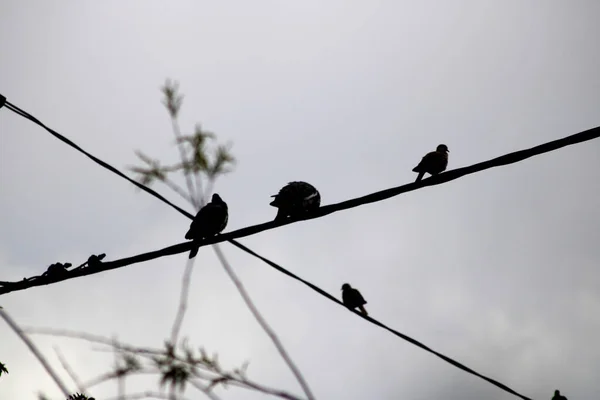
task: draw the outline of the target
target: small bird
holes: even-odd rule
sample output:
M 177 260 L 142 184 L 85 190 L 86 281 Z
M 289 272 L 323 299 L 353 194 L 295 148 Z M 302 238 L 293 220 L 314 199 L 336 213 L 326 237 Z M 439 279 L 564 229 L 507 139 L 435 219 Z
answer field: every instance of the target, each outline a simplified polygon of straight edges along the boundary
M 368 303 L 363 297 L 360 292 L 356 289 L 351 287 L 348 283 L 344 283 L 341 288 L 342 292 L 342 300 L 344 305 L 350 309 L 359 308 L 361 313 L 365 316 L 369 315 L 363 305 Z
M 98 255 L 93 254 L 88 258 L 87 265 L 90 269 L 91 268 L 99 267 L 106 255 L 107 254 L 103 253 Z
M 95 398 L 91 397 L 87 397 L 86 395 L 76 392 L 76 393 L 69 396 L 66 400 L 95 400 Z
M 62 263 L 58 262 L 49 266 L 46 271 L 41 275 L 44 276 L 54 276 L 63 275 L 68 272 L 68 268 L 69 268 L 73 265 L 70 263 Z
M 552 399 L 553 400 L 567 400 L 567 397 L 561 394 L 559 390 L 555 390 L 554 395 Z
M 304 214 L 317 209 L 320 205 L 320 195 L 317 189 L 308 183 L 299 181 L 294 181 L 289 183 L 280 190 L 278 194 L 270 196 L 275 198 L 269 205 L 278 208 L 278 212 L 274 221 L 282 220 L 288 217 L 296 218 Z
M 227 205 L 218 194 L 214 193 L 212 196 L 211 202 L 210 202 L 200 209 L 192 222 L 188 231 L 184 237 L 189 240 L 191 239 L 195 242 L 218 234 L 224 230 L 228 222 L 228 209 Z M 189 259 L 195 257 L 199 249 L 199 246 L 193 246 L 190 252 Z
M 449 151 L 447 146 L 445 144 L 441 144 L 437 146 L 436 151 L 428 153 L 424 156 L 420 162 L 412 171 L 418 173 L 418 175 L 415 182 L 420 181 L 423 177 L 426 172 L 432 175 L 436 175 L 442 172 L 446 169 L 448 162 L 448 155 Z

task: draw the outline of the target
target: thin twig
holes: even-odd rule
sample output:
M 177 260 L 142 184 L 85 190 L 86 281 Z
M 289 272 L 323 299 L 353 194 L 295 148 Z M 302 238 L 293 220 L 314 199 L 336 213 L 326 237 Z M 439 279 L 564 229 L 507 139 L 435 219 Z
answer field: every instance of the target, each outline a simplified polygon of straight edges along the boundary
M 172 328 L 171 337 L 171 341 L 173 345 L 176 345 L 177 338 L 181 328 L 187 307 L 187 302 L 189 291 L 189 287 L 191 282 L 191 278 L 193 271 L 195 258 L 193 259 L 188 259 L 186 265 L 182 281 L 182 288 L 181 288 L 179 305 L 175 320 Z
M 173 131 L 176 137 L 177 145 L 184 168 L 183 171 L 189 193 L 192 199 L 192 204 L 197 211 L 199 209 L 197 201 L 197 193 L 195 189 L 191 178 L 190 173 L 187 169 L 189 166 L 185 152 L 184 145 L 181 141 L 181 134 L 179 126 L 176 117 L 172 114 L 171 119 Z
M 44 357 L 39 351 L 33 343 L 26 335 L 16 323 L 1 306 L 0 309 L 0 315 L 13 330 L 21 339 L 27 346 L 42 365 L 66 397 L 70 396 L 69 390 L 66 387 Z
M 171 189 L 193 205 L 194 205 L 194 202 L 192 197 L 183 190 L 185 189 L 182 188 L 174 182 L 167 178 L 165 178 L 160 181 L 162 182 Z
M 79 392 L 85 393 L 84 386 L 81 382 L 77 375 L 67 362 L 65 358 L 62 354 L 58 346 L 53 346 L 58 359 L 61 364 L 63 368 L 74 382 Z
M 147 391 L 145 392 L 141 392 L 127 395 L 121 400 L 138 400 L 149 398 L 156 399 L 168 400 L 169 396 L 165 394 L 159 392 L 151 391 Z M 120 400 L 122 399 L 118 397 L 111 397 L 104 400 Z M 188 400 L 182 397 L 178 400 Z
M 93 387 L 107 382 L 117 378 L 120 373 L 117 369 L 117 371 L 112 371 L 102 374 L 90 379 L 84 383 L 83 387 L 87 390 Z M 160 374 L 160 372 L 156 370 L 150 369 L 143 369 L 139 370 L 128 372 L 129 375 L 153 375 Z
M 220 400 L 220 398 L 215 394 L 209 390 L 209 389 L 198 382 L 197 382 L 192 379 L 191 378 L 188 382 L 191 386 L 195 388 L 207 396 L 209 399 L 214 400 Z
M 252 389 L 274 396 L 289 400 L 302 400 L 302 399 L 284 391 L 276 389 L 269 388 L 265 386 L 246 380 L 232 379 L 229 384 L 243 388 L 248 389 Z
M 240 280 L 232 269 L 218 245 L 216 244 L 212 246 L 216 254 L 227 273 L 235 285 L 246 304 L 257 321 L 270 338 L 284 360 L 292 371 L 309 400 L 313 400 L 315 399 L 307 383 L 287 352 L 274 331 L 268 324 L 254 304 L 248 294 Z
M 120 370 L 119 359 L 119 355 L 118 351 L 119 345 L 118 339 L 115 335 L 112 340 L 113 342 L 113 349 L 115 365 L 115 373 L 117 381 L 117 391 L 119 400 L 124 400 L 125 392 L 125 374 L 121 373 Z

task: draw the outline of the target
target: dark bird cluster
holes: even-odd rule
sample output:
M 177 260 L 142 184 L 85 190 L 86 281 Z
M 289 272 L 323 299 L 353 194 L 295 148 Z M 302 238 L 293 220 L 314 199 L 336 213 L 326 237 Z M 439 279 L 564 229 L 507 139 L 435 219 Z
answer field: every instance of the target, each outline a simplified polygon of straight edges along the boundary
M 418 173 L 416 180 L 416 182 L 420 181 L 423 177 L 426 172 L 433 176 L 438 174 L 442 172 L 446 169 L 448 162 L 448 155 L 449 151 L 447 146 L 445 144 L 441 144 L 437 146 L 436 151 L 428 153 L 424 156 L 418 165 L 411 170 Z
M 47 269 L 42 275 L 43 276 L 59 276 L 64 274 L 68 272 L 68 268 L 69 268 L 73 265 L 70 263 L 62 263 L 58 262 L 58 263 L 51 264 Z
M 196 242 L 216 235 L 222 232 L 228 224 L 228 209 L 227 205 L 218 194 L 214 193 L 212 197 L 211 201 L 199 210 L 192 222 L 188 231 L 185 236 L 186 239 Z M 190 252 L 189 257 L 190 259 L 196 256 L 199 248 L 194 242 L 194 246 Z

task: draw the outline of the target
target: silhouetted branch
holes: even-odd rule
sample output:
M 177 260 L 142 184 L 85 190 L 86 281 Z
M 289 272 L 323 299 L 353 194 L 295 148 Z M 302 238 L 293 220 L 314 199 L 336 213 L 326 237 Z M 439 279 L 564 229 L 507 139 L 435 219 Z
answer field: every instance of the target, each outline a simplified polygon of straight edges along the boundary
M 58 346 L 54 346 L 55 353 L 57 354 L 57 357 L 63 368 L 74 382 L 79 392 L 84 393 L 85 395 L 84 385 L 82 385 L 80 380 L 77 375 L 74 371 L 70 366 L 62 354 Z
M 153 399 L 160 399 L 169 400 L 170 397 L 167 395 L 159 392 L 151 391 L 142 392 L 138 393 L 130 394 L 123 397 L 111 397 L 105 400 L 130 400 Z M 179 397 L 179 400 L 188 400 L 188 398 L 184 397 Z
M 88 342 L 109 346 L 111 351 L 123 352 L 127 356 L 138 356 L 153 363 L 145 369 L 141 367 L 129 370 L 119 366 L 113 371 L 100 375 L 82 386 L 88 388 L 116 378 L 120 375 L 155 374 L 163 374 L 171 369 L 160 370 L 159 365 L 169 366 L 174 362 L 191 367 L 189 371 L 190 375 L 186 382 L 213 400 L 218 400 L 218 396 L 211 392 L 212 388 L 220 384 L 231 384 L 245 389 L 258 391 L 290 400 L 300 400 L 300 398 L 284 391 L 267 387 L 247 379 L 245 375 L 244 368 L 236 369 L 232 372 L 223 371 L 215 357 L 211 359 L 201 348 L 200 352 L 201 357 L 194 356 L 190 348 L 183 347 L 181 356 L 171 344 L 166 344 L 166 350 L 137 347 L 104 337 L 83 332 L 77 332 L 65 330 L 41 328 L 24 328 L 23 331 L 29 334 L 41 334 L 59 337 L 66 337 L 84 340 Z M 203 385 L 191 377 L 210 383 L 207 387 Z
M 172 83 L 168 79 L 166 83 L 163 87 L 162 90 L 165 96 L 164 103 L 168 110 L 171 118 L 172 128 L 175 136 L 180 157 L 184 166 L 189 164 L 185 152 L 181 138 L 182 137 L 177 119 L 177 117 L 181 107 L 183 97 L 177 93 L 178 85 L 176 82 Z M 198 194 L 192 182 L 190 171 L 184 168 L 183 172 L 191 202 L 195 209 L 199 209 L 197 198 Z
M 172 344 L 176 344 L 178 335 L 181 328 L 187 307 L 187 301 L 189 292 L 189 288 L 191 280 L 191 276 L 193 269 L 195 258 L 191 259 L 188 259 L 186 265 L 182 281 L 182 288 L 180 294 L 180 298 L 179 305 L 175 320 L 172 329 L 171 336 L 171 340 Z
M 314 400 L 314 397 L 308 385 L 300 371 L 290 357 L 273 329 L 268 324 L 254 304 L 248 294 L 240 280 L 231 267 L 217 244 L 212 246 L 216 254 L 227 273 L 239 292 L 247 306 L 259 324 L 267 334 L 290 369 L 298 381 L 309 400 Z
M 182 137 L 179 128 L 177 117 L 181 102 L 176 93 L 177 89 L 176 85 L 170 85 L 168 81 L 164 90 L 166 98 L 165 102 L 170 112 L 173 129 L 180 152 L 184 175 L 187 181 L 189 194 L 179 193 L 192 204 L 197 212 L 205 203 L 201 173 L 205 173 L 209 182 L 208 183 L 206 198 L 210 195 L 215 181 L 219 176 L 230 171 L 228 167 L 236 161 L 229 151 L 229 146 L 218 146 L 213 163 L 211 163 L 205 150 L 205 143 L 207 138 L 215 138 L 214 134 L 202 131 L 199 125 L 196 126 L 196 133 L 192 136 Z M 274 331 L 268 324 L 251 300 L 243 285 L 230 266 L 224 255 L 217 245 L 212 245 L 221 263 L 238 290 L 253 315 L 271 339 L 308 396 L 312 400 L 313 397 L 307 384 L 303 378 L 299 370 L 292 361 Z M 172 328 L 171 343 L 175 345 L 186 312 L 189 288 L 194 265 L 195 258 L 187 261 L 183 279 L 178 311 Z M 193 163 L 188 162 L 183 145 L 186 143 L 190 144 L 193 152 Z M 159 161 L 145 160 L 150 165 L 154 165 L 155 169 L 159 169 Z M 195 192 L 190 175 L 195 174 L 196 182 Z M 172 387 L 170 398 L 175 399 L 174 387 Z M 164 181 L 166 177 L 161 174 L 158 178 Z M 228 380 L 223 376 L 221 380 Z
M 22 330 L 10 316 L 6 312 L 1 306 L 0 308 L 0 317 L 2 317 L 12 330 L 17 334 L 30 350 L 42 365 L 46 371 L 51 377 L 66 397 L 69 397 L 70 393 L 69 391 L 49 364 L 43 355 L 39 351 L 33 343 L 25 334 Z

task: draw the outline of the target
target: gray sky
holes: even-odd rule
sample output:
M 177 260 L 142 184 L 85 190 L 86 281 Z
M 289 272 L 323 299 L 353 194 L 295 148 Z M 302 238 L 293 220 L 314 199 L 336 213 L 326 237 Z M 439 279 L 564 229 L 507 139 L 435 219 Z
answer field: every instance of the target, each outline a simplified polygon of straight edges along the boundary
M 598 1 L 389 1 L 307 0 L 295 3 L 271 1 L 234 2 L 4 1 L 0 5 L 0 94 L 93 153 L 122 169 L 136 163 L 135 148 L 169 163 L 178 157 L 159 89 L 167 77 L 178 80 L 185 97 L 180 123 L 188 133 L 196 122 L 233 144 L 238 163 L 236 171 L 220 180 L 216 188 L 231 208 L 228 231 L 274 218 L 269 196 L 290 180 L 305 180 L 317 186 L 324 205 L 415 180 L 411 170 L 426 152 L 445 142 L 450 148 L 450 168 L 464 166 L 600 125 L 600 26 Z M 600 249 L 597 245 L 600 141 L 593 141 L 363 207 L 244 238 L 241 242 L 337 296 L 344 281 L 362 290 L 370 315 L 534 399 L 550 398 L 557 387 L 571 400 L 595 398 L 599 391 L 600 350 L 596 342 L 600 332 Z M 41 273 L 53 261 L 80 263 L 92 253 L 106 252 L 108 261 L 182 242 L 190 220 L 95 164 L 24 119 L 5 109 L 0 110 L 0 280 L 16 280 Z M 319 399 L 509 399 L 514 397 L 363 321 L 227 243 L 221 247 Z M 119 338 L 139 345 L 158 346 L 170 335 L 187 255 L 183 254 L 100 274 L 1 296 L 0 303 L 21 325 L 86 331 Z M 241 300 L 210 248 L 203 248 L 198 255 L 183 333 L 194 344 L 219 353 L 224 366 L 235 367 L 250 359 L 249 375 L 259 382 L 302 394 L 296 382 Z M 0 325 L 0 357 L 11 373 L 0 378 L 0 399 L 33 400 L 40 389 L 57 400 L 61 394 L 29 351 L 6 326 Z M 35 341 L 68 382 L 51 346 L 57 345 L 84 380 L 109 370 L 112 357 L 74 340 L 35 336 Z M 233 389 L 218 392 L 226 399 L 258 399 L 264 396 Z M 115 395 L 117 387 L 110 382 L 91 391 L 99 399 Z M 154 381 L 130 380 L 130 391 L 154 387 Z M 185 205 L 165 187 L 159 191 Z

